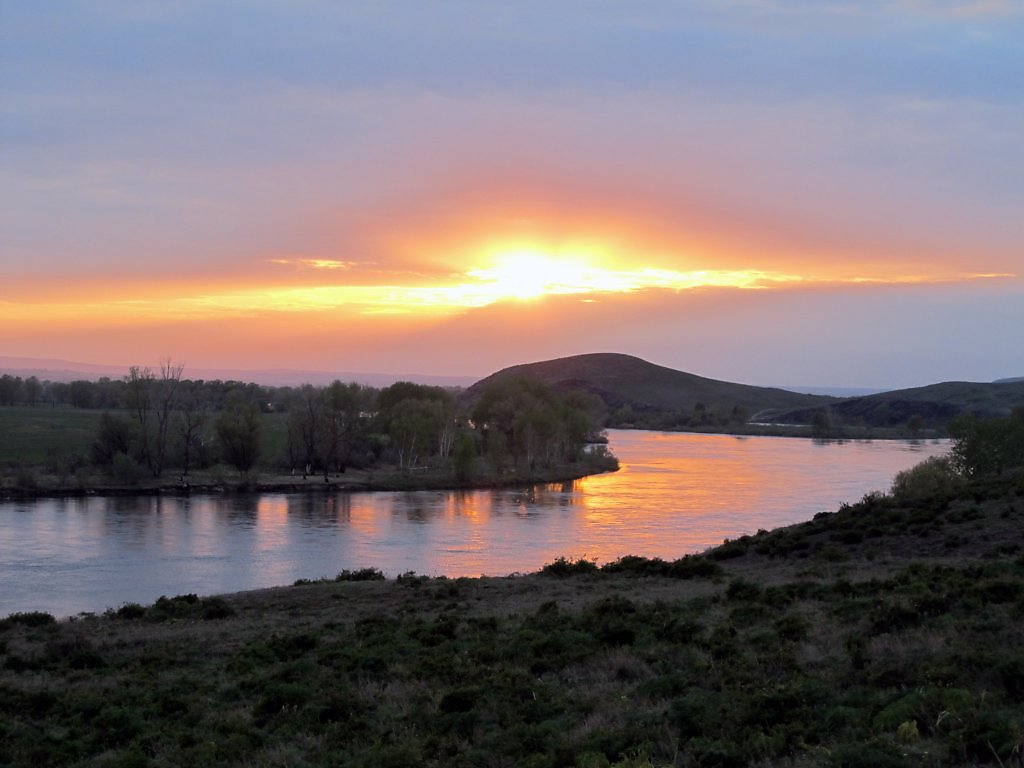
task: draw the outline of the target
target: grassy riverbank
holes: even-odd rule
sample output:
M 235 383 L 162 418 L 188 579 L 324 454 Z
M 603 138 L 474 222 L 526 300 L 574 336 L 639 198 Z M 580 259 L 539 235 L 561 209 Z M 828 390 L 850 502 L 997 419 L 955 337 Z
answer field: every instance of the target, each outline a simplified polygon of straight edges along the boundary
M 212 598 L 183 596 L 56 624 L 44 615 L 16 615 L 0 623 L 0 765 L 74 765 L 633 766 L 862 766 L 1016 764 L 1024 734 L 1024 478 L 970 483 L 947 494 L 908 501 L 873 496 L 806 524 L 741 539 L 674 563 L 630 558 L 599 568 L 587 562 L 557 562 L 538 574 L 505 578 L 429 579 L 410 574 L 386 582 L 371 571 L 340 574 L 340 579 Z
M 475 489 L 569 482 L 591 475 L 616 470 L 619 466 L 613 458 L 595 456 L 594 460 L 537 469 L 531 472 L 508 471 L 502 474 L 482 471 L 470 479 L 456 479 L 449 470 L 423 467 L 411 470 L 385 466 L 369 470 L 351 469 L 343 473 L 332 473 L 326 479 L 320 474 L 309 475 L 255 471 L 242 475 L 223 466 L 191 472 L 187 478 L 177 475 L 161 478 L 142 477 L 130 483 L 118 482 L 100 473 L 92 472 L 65 475 L 43 470 L 0 473 L 0 499 L 23 499 L 92 496 L 130 496 L 251 493 L 311 492 L 317 493 L 421 490 Z

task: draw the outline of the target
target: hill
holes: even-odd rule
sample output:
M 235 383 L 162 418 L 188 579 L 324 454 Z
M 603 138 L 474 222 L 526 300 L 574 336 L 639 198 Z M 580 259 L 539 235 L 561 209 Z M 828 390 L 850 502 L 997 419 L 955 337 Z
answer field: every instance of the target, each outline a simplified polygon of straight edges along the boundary
M 600 397 L 612 415 L 612 423 L 625 421 L 621 417 L 630 411 L 640 417 L 671 416 L 703 409 L 731 413 L 737 408 L 745 410 L 747 416 L 763 417 L 775 411 L 814 407 L 836 402 L 836 398 L 803 394 L 777 388 L 762 387 L 715 380 L 657 365 L 630 355 L 614 353 L 593 353 L 519 365 L 503 369 L 473 384 L 461 395 L 465 401 L 472 402 L 492 383 L 509 377 L 522 376 L 540 380 L 559 391 L 582 390 Z
M 441 376 L 411 373 L 393 373 L 288 369 L 284 368 L 255 369 L 204 368 L 187 366 L 185 373 L 189 379 L 236 381 L 273 386 L 327 385 L 336 380 L 351 381 L 370 386 L 383 387 L 402 380 L 439 386 L 465 386 L 473 381 L 472 376 Z M 105 365 L 71 361 L 60 359 L 16 357 L 0 355 L 0 373 L 23 378 L 34 376 L 42 381 L 67 382 L 78 380 L 94 381 L 102 378 L 121 379 L 128 374 L 129 365 Z
M 890 427 L 902 425 L 915 416 L 919 417 L 921 427 L 945 428 L 952 419 L 965 414 L 971 414 L 983 418 L 1007 417 L 1015 408 L 1024 407 L 1024 380 L 989 383 L 961 382 L 945 382 L 922 387 L 898 390 L 842 400 L 827 406 L 832 422 L 880 427 Z M 810 408 L 803 408 L 779 414 L 774 418 L 781 423 L 810 424 L 821 406 Z

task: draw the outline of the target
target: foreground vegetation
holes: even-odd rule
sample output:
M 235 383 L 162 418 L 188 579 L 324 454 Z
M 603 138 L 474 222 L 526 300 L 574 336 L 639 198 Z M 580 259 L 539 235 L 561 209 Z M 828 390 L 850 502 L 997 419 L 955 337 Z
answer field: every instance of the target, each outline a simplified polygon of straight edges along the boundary
M 426 578 L 409 573 L 389 582 L 371 569 L 283 588 L 211 598 L 184 595 L 57 623 L 47 614 L 16 614 L 0 622 L 0 764 L 11 766 L 341 765 L 364 766 L 919 766 L 1020 764 L 1024 729 L 1024 474 L 967 472 L 962 459 L 942 459 L 900 475 L 890 495 L 875 494 L 803 525 L 752 535 L 674 562 L 629 557 L 612 563 L 558 560 L 536 575 L 473 579 Z

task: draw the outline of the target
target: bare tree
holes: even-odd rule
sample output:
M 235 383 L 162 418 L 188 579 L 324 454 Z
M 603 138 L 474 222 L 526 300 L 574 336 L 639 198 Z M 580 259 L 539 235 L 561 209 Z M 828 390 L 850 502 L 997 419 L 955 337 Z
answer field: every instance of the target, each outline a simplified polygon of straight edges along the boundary
M 138 420 L 140 431 L 139 457 L 148 467 L 154 477 L 160 477 L 164 466 L 171 416 L 174 409 L 176 395 L 184 365 L 175 363 L 168 358 L 160 363 L 160 379 L 148 368 L 131 367 L 126 381 L 129 406 Z
M 171 418 L 176 402 L 177 393 L 181 380 L 184 364 L 176 364 L 168 357 L 160 363 L 160 379 L 157 386 L 155 400 L 156 436 L 153 454 L 153 461 L 149 464 L 154 476 L 158 477 L 162 474 L 166 453 Z
M 178 421 L 178 433 L 182 446 L 181 457 L 183 465 L 183 476 L 187 476 L 190 469 L 195 449 L 200 439 L 200 435 L 207 418 L 207 412 L 202 401 L 200 387 L 194 382 L 184 381 L 182 385 L 182 389 L 179 397 L 181 417 Z
M 147 464 L 152 470 L 151 457 L 152 448 L 151 411 L 155 378 L 151 370 L 147 367 L 131 366 L 126 380 L 126 394 L 128 407 L 133 413 L 138 423 L 139 429 L 139 442 L 136 448 L 140 461 Z
M 297 461 L 301 463 L 305 475 L 307 466 L 311 471 L 317 463 L 318 446 L 321 441 L 320 435 L 323 429 L 324 416 L 322 407 L 323 403 L 319 391 L 309 384 L 302 386 L 296 401 L 290 405 L 288 424 L 288 451 L 293 464 Z

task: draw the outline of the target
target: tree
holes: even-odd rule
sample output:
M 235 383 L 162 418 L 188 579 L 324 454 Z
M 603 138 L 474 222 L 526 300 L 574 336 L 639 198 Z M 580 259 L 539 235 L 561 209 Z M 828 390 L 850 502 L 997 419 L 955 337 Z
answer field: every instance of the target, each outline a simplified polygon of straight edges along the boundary
M 104 412 L 100 418 L 97 435 L 91 447 L 92 461 L 99 466 L 106 467 L 111 467 L 119 453 L 128 456 L 135 441 L 136 428 L 130 420 L 125 417 Z
M 737 404 L 733 406 L 731 413 L 730 419 L 734 424 L 745 425 L 750 419 L 751 415 L 749 409 L 744 404 Z
M 9 374 L 0 375 L 0 405 L 14 405 L 17 400 L 22 383 L 20 377 L 13 377 Z
M 400 468 L 411 468 L 416 466 L 421 454 L 429 451 L 432 437 L 436 432 L 436 425 L 435 421 L 436 411 L 432 406 L 430 401 L 409 398 L 398 402 L 392 409 L 389 432 L 392 446 L 396 452 Z
M 168 435 L 177 392 L 184 366 L 168 358 L 161 362 L 159 380 L 150 369 L 132 366 L 126 379 L 128 403 L 139 424 L 139 458 L 147 466 L 154 477 L 160 477 L 163 471 L 168 443 Z
M 244 474 L 254 466 L 260 453 L 261 417 L 259 407 L 238 392 L 229 396 L 225 409 L 218 414 L 214 427 L 224 460 Z
M 175 364 L 171 358 L 167 358 L 160 364 L 160 377 L 155 389 L 155 409 L 156 433 L 152 459 L 150 467 L 156 477 L 162 473 L 168 443 L 172 412 L 175 408 L 177 393 L 181 380 L 184 364 Z
M 825 438 L 829 437 L 832 431 L 832 420 L 827 410 L 823 409 L 819 409 L 814 412 L 812 419 L 812 435 L 816 438 Z
M 207 414 L 201 394 L 201 383 L 188 381 L 182 383 L 182 391 L 180 397 L 181 415 L 178 421 L 178 433 L 181 447 L 182 475 L 187 476 L 197 451 L 202 448 L 201 431 L 206 422 Z
M 472 421 L 487 433 L 486 447 L 496 469 L 503 465 L 505 455 L 510 455 L 517 468 L 523 462 L 530 470 L 535 469 L 538 461 L 548 465 L 558 462 L 576 460 L 590 436 L 597 430 L 604 413 L 604 406 L 595 402 L 593 396 L 577 392 L 560 395 L 541 381 L 519 377 L 509 377 L 492 383 L 482 394 L 473 410 Z
M 950 456 L 956 469 L 970 477 L 997 475 L 1008 469 L 1024 466 L 1024 411 L 1017 409 L 1009 418 L 995 419 L 981 419 L 969 415 L 954 420 L 950 426 L 950 433 L 954 441 Z
M 128 406 L 136 418 L 139 433 L 138 448 L 139 459 L 151 467 L 152 472 L 151 457 L 153 452 L 152 441 L 151 411 L 155 378 L 150 369 L 132 365 L 125 380 Z
M 96 385 L 92 382 L 85 380 L 75 380 L 70 383 L 69 394 L 70 403 L 73 407 L 80 408 L 92 408 L 95 402 Z
M 26 400 L 29 406 L 34 406 L 39 399 L 42 393 L 42 385 L 37 377 L 33 375 L 28 377 L 24 383 L 24 388 Z
M 298 462 L 304 469 L 304 474 L 307 467 L 312 470 L 318 466 L 318 447 L 321 442 L 320 433 L 323 428 L 323 402 L 319 392 L 311 385 L 306 384 L 301 388 L 289 408 L 287 442 L 289 456 L 293 468 Z
M 452 471 L 456 480 L 464 482 L 472 479 L 475 474 L 477 455 L 476 441 L 472 432 L 468 430 L 464 430 L 458 433 L 452 455 Z
M 390 444 L 398 459 L 400 466 L 415 466 L 421 456 L 439 456 L 445 460 L 450 456 L 457 431 L 454 399 L 450 392 L 440 387 L 421 385 L 409 382 L 398 382 L 381 390 L 377 400 L 378 409 L 377 420 L 378 428 L 390 438 Z
M 362 386 L 355 383 L 344 384 L 336 380 L 321 393 L 323 420 L 323 427 L 320 431 L 319 456 L 326 480 L 330 471 L 344 472 L 350 459 L 352 448 L 359 423 L 364 394 Z

